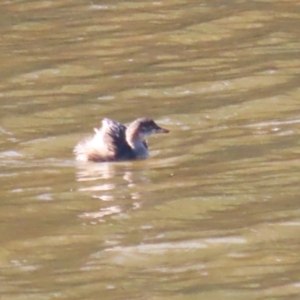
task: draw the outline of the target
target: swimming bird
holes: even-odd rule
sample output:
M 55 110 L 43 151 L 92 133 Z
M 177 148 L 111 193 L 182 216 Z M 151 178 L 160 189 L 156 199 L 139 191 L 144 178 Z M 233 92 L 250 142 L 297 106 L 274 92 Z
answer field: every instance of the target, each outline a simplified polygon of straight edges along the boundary
M 138 159 L 144 159 L 149 157 L 148 146 L 146 140 L 148 136 L 158 133 L 167 133 L 170 131 L 159 126 L 151 119 L 146 117 L 135 119 L 128 127 L 118 122 L 108 118 L 104 118 L 102 121 L 102 125 L 101 129 L 95 128 L 95 135 L 78 143 L 74 149 L 74 153 L 78 161 L 91 161 L 95 162 L 116 161 Z

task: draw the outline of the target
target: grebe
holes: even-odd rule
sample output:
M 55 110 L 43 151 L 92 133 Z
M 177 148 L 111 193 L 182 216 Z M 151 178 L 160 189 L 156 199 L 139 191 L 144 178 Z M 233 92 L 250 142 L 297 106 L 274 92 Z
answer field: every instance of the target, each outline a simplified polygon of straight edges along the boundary
M 149 136 L 158 133 L 168 133 L 169 130 L 160 127 L 150 118 L 143 117 L 132 122 L 128 127 L 116 121 L 106 118 L 102 119 L 102 127 L 99 129 L 95 128 L 95 135 L 78 143 L 74 149 L 74 152 L 78 161 L 91 161 L 98 162 L 113 161 L 137 159 L 143 159 L 149 156 L 147 143 L 145 139 Z

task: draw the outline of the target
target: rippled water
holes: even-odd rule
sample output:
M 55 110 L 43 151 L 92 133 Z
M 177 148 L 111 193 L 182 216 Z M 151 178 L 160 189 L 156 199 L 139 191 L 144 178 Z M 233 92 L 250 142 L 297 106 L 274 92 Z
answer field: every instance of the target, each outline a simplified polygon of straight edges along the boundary
M 0 299 L 124 299 L 299 299 L 300 291 L 299 231 L 300 223 L 299 185 L 300 87 L 300 1 L 144 1 L 69 1 L 3 1 L 0 5 L 0 64 L 0 117 L 0 182 L 1 186 L 0 223 Z M 105 116 L 127 123 L 143 115 L 154 117 L 157 123 L 171 130 L 170 134 L 149 139 L 151 158 L 143 161 L 95 164 L 79 164 L 74 161 L 72 150 L 77 141 L 90 134 Z

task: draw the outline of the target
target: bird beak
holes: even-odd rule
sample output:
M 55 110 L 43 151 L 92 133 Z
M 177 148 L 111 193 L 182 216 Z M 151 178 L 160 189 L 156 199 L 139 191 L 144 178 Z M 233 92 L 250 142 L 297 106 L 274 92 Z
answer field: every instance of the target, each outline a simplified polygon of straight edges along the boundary
M 157 133 L 169 133 L 169 130 L 162 128 L 158 126 L 157 127 L 155 131 Z

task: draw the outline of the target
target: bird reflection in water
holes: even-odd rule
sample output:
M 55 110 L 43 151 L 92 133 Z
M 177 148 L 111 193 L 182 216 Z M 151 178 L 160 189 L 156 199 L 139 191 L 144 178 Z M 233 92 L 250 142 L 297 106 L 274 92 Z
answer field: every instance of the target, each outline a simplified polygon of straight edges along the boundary
M 78 191 L 90 194 L 92 198 L 95 198 L 101 200 L 101 207 L 99 211 L 93 212 L 85 212 L 80 215 L 80 217 L 95 220 L 93 221 L 103 222 L 106 216 L 126 213 L 127 210 L 138 209 L 141 207 L 141 193 L 137 187 L 140 183 L 150 181 L 146 176 L 141 176 L 140 166 L 137 166 L 140 171 L 134 172 L 130 171 L 135 167 L 130 162 L 108 163 L 103 163 L 97 164 L 89 162 L 84 164 L 79 163 L 77 167 L 77 182 L 84 182 L 84 186 L 79 187 Z M 122 201 L 122 205 L 116 205 L 120 199 L 130 199 L 130 205 L 128 205 L 128 201 Z M 143 169 L 142 173 L 147 170 Z

